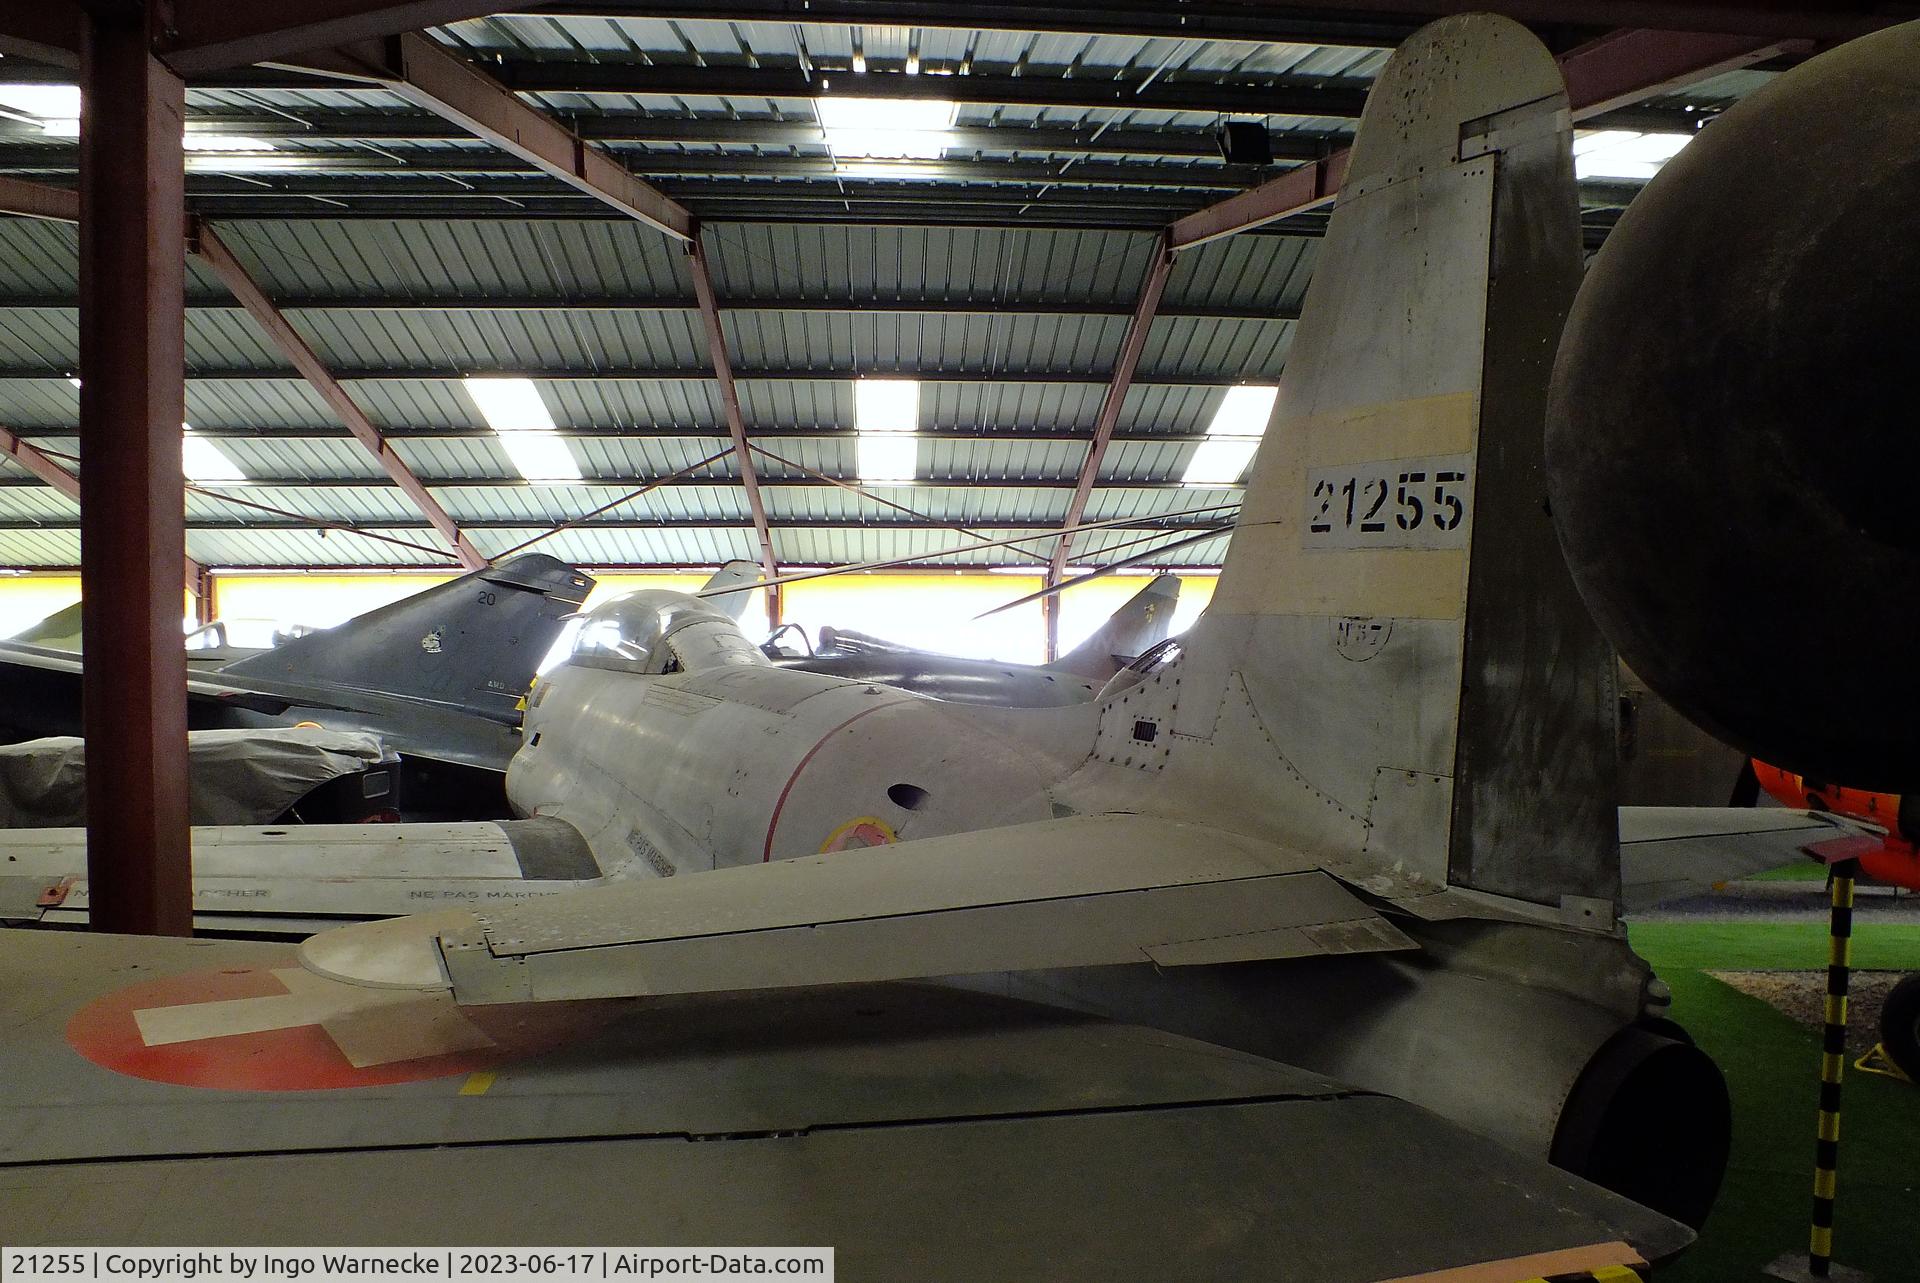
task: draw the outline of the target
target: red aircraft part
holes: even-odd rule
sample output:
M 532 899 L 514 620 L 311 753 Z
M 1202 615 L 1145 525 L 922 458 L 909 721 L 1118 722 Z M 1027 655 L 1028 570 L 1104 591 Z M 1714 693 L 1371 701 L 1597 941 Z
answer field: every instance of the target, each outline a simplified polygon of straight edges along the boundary
M 1752 762 L 1758 781 L 1768 794 L 1786 806 L 1832 812 L 1885 828 L 1888 835 L 1876 845 L 1863 845 L 1858 857 L 1862 872 L 1876 881 L 1920 891 L 1920 856 L 1911 829 L 1913 816 L 1903 814 L 1903 796 L 1809 782 L 1800 776 L 1756 760 Z

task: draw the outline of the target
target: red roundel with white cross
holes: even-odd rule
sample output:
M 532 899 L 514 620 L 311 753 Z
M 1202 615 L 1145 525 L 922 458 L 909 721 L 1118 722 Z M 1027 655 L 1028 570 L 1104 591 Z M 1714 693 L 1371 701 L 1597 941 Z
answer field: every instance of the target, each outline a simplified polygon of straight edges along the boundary
M 607 1018 L 615 1003 L 552 1003 L 460 1008 L 445 992 L 378 990 L 331 981 L 303 969 L 289 950 L 283 960 L 168 977 L 110 992 L 75 1013 L 66 1029 L 69 1044 L 83 1056 L 109 1070 L 139 1078 L 182 1085 L 252 1091 L 307 1090 L 389 1085 L 479 1071 L 572 1041 Z

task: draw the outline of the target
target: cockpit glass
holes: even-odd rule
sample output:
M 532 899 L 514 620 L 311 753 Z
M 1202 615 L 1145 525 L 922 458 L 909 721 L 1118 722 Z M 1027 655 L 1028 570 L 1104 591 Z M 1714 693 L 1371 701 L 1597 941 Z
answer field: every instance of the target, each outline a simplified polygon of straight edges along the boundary
M 698 598 L 671 591 L 648 589 L 624 594 L 604 602 L 585 614 L 572 638 L 568 659 L 592 666 L 612 666 L 645 673 L 664 673 L 679 666 L 670 648 L 663 644 L 668 636 L 695 622 L 720 622 L 732 629 L 733 621 Z

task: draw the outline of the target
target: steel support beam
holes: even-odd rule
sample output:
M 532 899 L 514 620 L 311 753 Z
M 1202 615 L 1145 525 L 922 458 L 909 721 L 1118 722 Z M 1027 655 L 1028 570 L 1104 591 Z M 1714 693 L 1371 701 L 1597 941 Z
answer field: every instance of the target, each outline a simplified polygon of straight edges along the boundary
M 1176 252 L 1217 238 L 1251 230 L 1280 219 L 1312 210 L 1335 199 L 1349 161 L 1347 149 L 1343 148 L 1323 159 L 1299 166 L 1259 186 L 1214 203 L 1172 222 L 1167 233 L 1170 246 Z
M 79 478 L 45 453 L 27 441 L 18 432 L 0 425 L 0 452 L 41 482 L 76 504 L 81 502 L 81 484 Z M 189 556 L 184 558 L 184 586 L 197 595 L 206 569 Z
M 707 338 L 714 379 L 718 385 L 728 429 L 733 444 L 740 480 L 746 495 L 767 579 L 776 579 L 779 574 L 757 473 L 753 462 L 718 307 L 702 242 L 697 234 L 687 244 L 689 270 Z M 770 591 L 768 601 L 770 614 L 777 610 L 776 600 Z M 770 622 L 779 623 L 776 613 Z
M 639 4 L 564 0 L 511 12 L 524 16 L 652 17 L 824 25 L 855 25 L 1082 34 L 1130 37 L 1393 48 L 1427 19 L 1468 11 L 1494 12 L 1542 26 L 1634 27 L 1843 40 L 1906 18 L 1920 17 L 1920 6 L 1859 3 L 1758 4 L 1707 0 L 1320 0 L 1300 6 L 1272 7 L 1239 3 L 1157 3 L 1152 0 L 1111 0 L 1097 7 L 1060 4 L 1017 4 L 994 0 L 961 6 L 922 0 L 642 0 Z
M 1618 29 L 1559 56 L 1575 120 L 1584 120 L 1655 96 L 1677 92 L 1704 79 L 1771 59 L 1781 54 L 1811 52 L 1812 42 L 1765 40 L 1749 36 L 1641 29 Z
M 401 489 L 449 544 L 463 565 L 472 570 L 487 565 L 487 559 L 474 547 L 448 513 L 428 491 L 294 327 L 274 305 L 209 225 L 196 224 L 192 244 L 193 251 L 208 264 L 305 380 L 310 383 L 358 441 L 376 458 L 389 478 Z
M 176 70 L 189 73 L 263 62 L 314 48 L 381 37 L 491 15 L 499 6 L 486 0 L 275 0 L 270 4 L 238 4 L 231 0 L 173 0 L 170 22 L 158 46 L 163 59 Z
M 650 17 L 828 26 L 869 25 L 975 31 L 1049 32 L 1103 36 L 1392 48 L 1420 24 L 1400 19 L 1319 17 L 1307 10 L 1287 9 L 1270 15 L 1245 4 L 1156 3 L 1152 0 L 1110 0 L 1097 7 L 1058 3 L 1028 4 L 997 0 L 956 5 L 935 0 L 719 0 L 647 0 L 640 4 L 564 1 L 511 11 L 513 16 Z
M 1312 10 L 1322 13 L 1360 13 L 1376 18 L 1385 9 L 1400 17 L 1437 18 L 1465 12 L 1493 12 L 1531 25 L 1596 28 L 1646 28 L 1676 32 L 1732 34 L 1770 39 L 1848 40 L 1896 23 L 1920 17 L 1920 5 L 1859 0 L 1823 4 L 1741 0 L 1390 0 L 1313 0 Z
M 1175 251 L 1170 232 L 1163 232 L 1155 241 L 1152 259 L 1103 399 L 1089 446 L 1062 524 L 1073 527 L 1081 523 L 1127 394 L 1130 388 L 1171 271 Z M 1044 584 L 1050 588 L 1059 584 L 1071 550 L 1074 535 L 1061 535 L 1051 557 Z M 1046 655 L 1049 662 L 1058 656 L 1058 594 L 1045 598 Z
M 363 76 L 523 160 L 543 172 L 681 241 L 695 238 L 695 221 L 687 209 L 632 173 L 617 160 L 541 110 L 527 104 L 484 71 L 449 52 L 427 35 L 412 32 L 389 40 L 343 48 L 315 59 L 311 65 L 325 70 Z
M 495 70 L 498 82 L 517 92 L 615 93 L 660 96 L 709 95 L 812 100 L 826 91 L 838 96 L 955 101 L 969 104 L 1094 109 L 1239 112 L 1321 118 L 1357 118 L 1366 94 L 1366 82 L 1329 77 L 1251 76 L 1242 82 L 1166 79 L 986 74 L 922 75 L 777 67 L 703 66 L 550 60 L 503 63 Z
M 88 11 L 81 41 L 81 83 L 87 123 L 81 145 L 80 275 L 81 437 L 88 464 L 81 478 L 82 592 L 96 606 L 84 614 L 84 725 L 87 755 L 88 863 L 93 931 L 189 936 L 193 928 L 186 733 L 186 668 L 181 636 L 180 570 L 185 530 L 180 430 L 184 412 L 184 83 L 152 55 L 153 15 L 116 5 Z
M 77 222 L 80 215 L 80 196 L 77 190 L 56 187 L 0 175 L 0 213 L 57 221 Z
M 1656 94 L 1675 92 L 1701 80 L 1793 50 L 1806 50 L 1806 43 L 1693 32 L 1629 29 L 1615 31 L 1559 55 L 1574 120 L 1584 120 Z M 1175 220 L 1169 232 L 1177 251 L 1311 210 L 1335 199 L 1346 169 L 1347 151 L 1343 149 L 1318 162 L 1297 167 L 1270 181 Z

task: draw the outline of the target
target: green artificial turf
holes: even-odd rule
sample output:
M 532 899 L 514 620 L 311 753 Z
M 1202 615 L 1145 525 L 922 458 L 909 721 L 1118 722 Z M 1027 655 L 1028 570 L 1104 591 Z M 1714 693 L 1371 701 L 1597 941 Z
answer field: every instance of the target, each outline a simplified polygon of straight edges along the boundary
M 1828 866 L 1811 859 L 1803 859 L 1790 864 L 1753 875 L 1747 880 L 1764 881 L 1824 882 L 1828 875 Z
M 1673 1015 L 1722 1067 L 1734 1101 L 1733 1151 L 1725 1186 L 1697 1245 L 1659 1277 L 1660 1283 L 1703 1283 L 1757 1279 L 1761 1268 L 1785 1250 L 1805 1250 L 1810 1206 L 1819 1049 L 1817 1035 L 1769 1006 L 1704 974 L 1708 970 L 1824 969 L 1828 946 L 1823 923 L 1657 922 L 1630 925 L 1630 940 L 1673 989 Z M 1920 1242 L 1914 1233 L 1920 1206 L 1920 1087 L 1856 1072 L 1849 1063 L 1845 1087 L 1835 1233 L 1835 1260 L 1868 1271 L 1881 1283 L 1920 1279 Z M 1920 926 L 1864 923 L 1855 935 L 1855 966 L 1878 970 L 1920 970 Z

